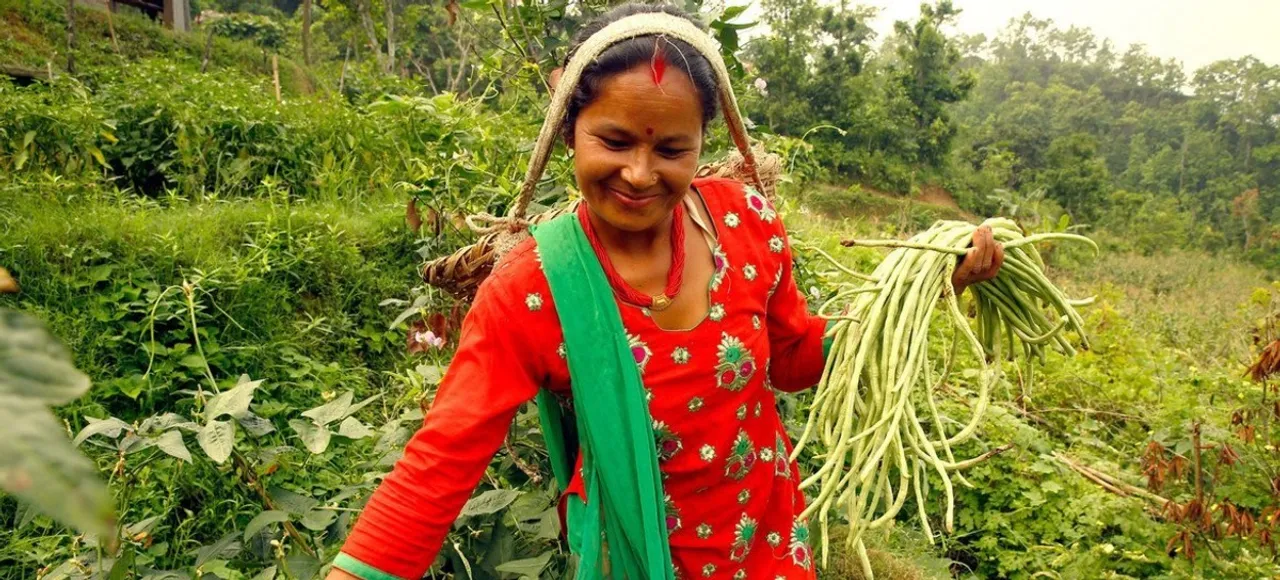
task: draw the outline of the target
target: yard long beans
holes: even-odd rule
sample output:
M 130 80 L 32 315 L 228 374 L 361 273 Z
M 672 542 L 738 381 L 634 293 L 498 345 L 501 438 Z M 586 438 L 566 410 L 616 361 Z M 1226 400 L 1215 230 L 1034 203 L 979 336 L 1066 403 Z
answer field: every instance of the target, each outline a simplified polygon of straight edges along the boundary
M 958 472 L 992 455 L 958 461 L 953 448 L 975 435 L 1000 375 L 1004 358 L 1019 354 L 1043 361 L 1050 347 L 1067 354 L 1076 352 L 1066 333 L 1070 332 L 1087 348 L 1082 319 L 1074 308 L 1091 300 L 1071 300 L 1045 276 L 1044 262 L 1033 244 L 1056 240 L 1093 242 L 1080 235 L 1055 233 L 1025 236 L 1013 221 L 997 218 L 985 222 L 1005 251 L 1004 264 L 995 279 L 972 286 L 977 331 L 964 314 L 951 281 L 959 256 L 964 255 L 978 225 L 945 220 L 909 240 L 852 240 L 844 245 L 894 248 L 870 275 L 859 274 L 837 263 L 838 269 L 855 279 L 818 310 L 832 321 L 829 337 L 834 340 L 802 434 L 791 457 L 794 461 L 808 445 L 820 445 L 819 467 L 800 484 L 813 499 L 801 517 L 815 518 L 820 528 L 824 567 L 829 557 L 829 516 L 839 510 L 851 524 L 847 544 L 856 552 L 866 577 L 872 576 L 863 534 L 892 523 L 910 495 L 915 498 L 921 523 L 932 542 L 927 506 L 930 472 L 938 476 L 946 503 L 942 529 L 951 532 L 954 518 L 954 480 L 969 485 Z M 977 390 L 967 422 L 943 418 L 933 392 L 945 381 L 953 361 L 948 359 L 941 376 L 936 376 L 928 355 L 934 317 L 942 317 L 952 327 L 952 358 L 958 343 L 974 352 L 977 367 Z M 846 299 L 849 303 L 842 314 L 830 314 Z M 923 412 L 917 417 L 917 403 L 923 403 Z M 835 263 L 828 253 L 818 253 Z

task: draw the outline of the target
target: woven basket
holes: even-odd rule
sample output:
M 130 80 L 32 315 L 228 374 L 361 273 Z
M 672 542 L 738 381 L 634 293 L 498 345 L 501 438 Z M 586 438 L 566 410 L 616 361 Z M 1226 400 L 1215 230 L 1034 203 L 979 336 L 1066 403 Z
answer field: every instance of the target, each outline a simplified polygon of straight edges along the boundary
M 553 95 L 551 104 L 538 137 L 523 184 L 509 215 L 500 218 L 481 213 L 468 218 L 468 225 L 482 235 L 476 242 L 449 255 L 427 262 L 422 271 L 423 280 L 430 285 L 443 289 L 459 299 L 470 300 L 500 257 L 530 235 L 527 228 L 573 210 L 574 203 L 529 217 L 527 210 L 563 122 L 568 99 L 586 66 L 610 46 L 626 39 L 648 35 L 661 35 L 683 40 L 706 58 L 717 75 L 720 104 L 733 141 L 737 149 L 723 160 L 701 166 L 696 175 L 700 177 L 726 177 L 753 184 L 772 201 L 780 172 L 780 160 L 774 155 L 752 150 L 732 88 L 729 76 L 716 41 L 685 19 L 664 13 L 645 13 L 626 17 L 610 24 L 584 41 L 570 60 Z

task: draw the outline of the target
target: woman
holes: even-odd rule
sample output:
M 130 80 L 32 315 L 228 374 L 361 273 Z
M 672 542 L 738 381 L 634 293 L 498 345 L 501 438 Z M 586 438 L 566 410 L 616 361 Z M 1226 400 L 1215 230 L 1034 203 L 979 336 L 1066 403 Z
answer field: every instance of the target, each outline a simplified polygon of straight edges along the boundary
M 584 234 L 589 255 L 602 269 L 617 310 L 644 397 L 648 456 L 635 462 L 656 464 L 662 529 L 637 539 L 610 520 L 632 515 L 605 505 L 652 483 L 634 476 L 634 485 L 600 484 L 600 474 L 628 462 L 613 442 L 580 453 L 569 490 L 571 547 L 600 576 L 643 578 L 814 578 L 796 466 L 788 460 L 791 447 L 772 391 L 798 391 L 814 385 L 822 373 L 824 320 L 810 315 L 792 276 L 792 258 L 780 217 L 758 190 L 729 179 L 694 179 L 707 125 L 717 114 L 717 77 L 711 63 L 685 41 L 647 34 L 613 44 L 583 70 L 565 112 L 564 139 L 574 153 L 575 177 L 584 202 L 575 214 L 554 222 Z M 419 578 L 432 563 L 451 525 L 499 447 L 518 408 L 546 388 L 579 414 L 586 398 L 603 389 L 592 383 L 571 388 L 570 376 L 587 377 L 564 340 L 585 305 L 553 301 L 559 274 L 547 275 L 560 256 L 546 253 L 553 245 L 536 235 L 507 254 L 481 287 L 463 328 L 458 350 L 425 421 L 396 466 L 370 500 L 336 562 L 331 578 Z M 953 280 L 957 288 L 993 277 L 1003 256 L 987 229 L 980 229 Z M 659 12 L 685 17 L 670 7 L 624 5 L 584 29 L 576 47 L 610 23 L 637 13 Z M 617 564 L 623 550 L 649 562 Z M 583 506 L 599 508 L 583 518 Z M 664 561 L 652 568 L 655 552 Z

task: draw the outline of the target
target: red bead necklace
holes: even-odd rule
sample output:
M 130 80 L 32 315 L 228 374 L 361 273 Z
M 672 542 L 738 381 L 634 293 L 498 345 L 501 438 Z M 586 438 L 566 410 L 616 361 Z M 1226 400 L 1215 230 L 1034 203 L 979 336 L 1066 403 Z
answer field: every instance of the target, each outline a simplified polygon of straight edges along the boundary
M 671 241 L 672 260 L 664 293 L 650 296 L 633 289 L 621 276 L 614 267 L 590 220 L 589 211 L 585 203 L 580 203 L 577 214 L 586 235 L 599 259 L 612 288 L 625 302 L 658 311 L 667 309 L 682 285 L 685 259 L 685 233 L 682 204 L 678 204 L 673 211 L 673 217 Z

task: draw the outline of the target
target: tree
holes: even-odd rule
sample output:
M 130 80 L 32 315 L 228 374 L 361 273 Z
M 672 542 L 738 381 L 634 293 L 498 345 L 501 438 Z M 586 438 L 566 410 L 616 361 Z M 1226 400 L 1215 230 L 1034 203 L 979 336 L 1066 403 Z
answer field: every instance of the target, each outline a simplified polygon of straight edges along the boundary
M 957 47 L 940 30 L 961 12 L 953 6 L 950 0 L 940 0 L 936 6 L 921 5 L 920 17 L 913 25 L 903 21 L 895 22 L 895 30 L 900 39 L 896 52 L 901 64 L 895 75 L 910 104 L 908 114 L 915 122 L 913 137 L 917 148 L 917 158 L 928 166 L 941 167 L 944 163 L 957 129 L 946 109 L 946 105 L 963 100 L 973 88 L 976 79 L 970 74 L 957 68 L 961 55 Z
M 1049 148 L 1046 161 L 1048 166 L 1041 176 L 1040 185 L 1046 189 L 1047 194 L 1080 220 L 1095 220 L 1101 212 L 1103 202 L 1110 186 L 1110 177 L 1105 164 L 1097 155 L 1097 144 L 1089 134 L 1077 133 L 1055 139 Z
M 303 19 L 302 28 L 302 48 L 304 63 L 308 66 L 312 65 L 311 42 L 312 8 L 312 0 L 303 0 L 302 7 L 302 15 Z

